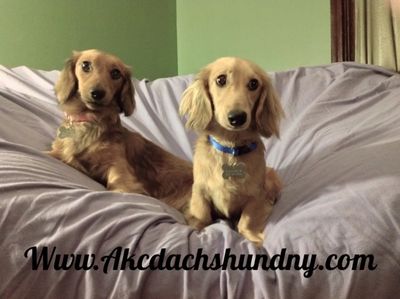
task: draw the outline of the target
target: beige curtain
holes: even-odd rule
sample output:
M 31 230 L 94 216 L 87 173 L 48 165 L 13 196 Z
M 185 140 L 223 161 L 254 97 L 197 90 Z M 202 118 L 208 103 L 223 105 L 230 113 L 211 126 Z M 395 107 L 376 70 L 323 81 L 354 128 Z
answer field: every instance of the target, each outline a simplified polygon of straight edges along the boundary
M 400 0 L 355 0 L 355 5 L 356 17 L 355 24 L 356 46 L 355 56 L 357 62 L 379 65 L 392 70 L 400 71 Z

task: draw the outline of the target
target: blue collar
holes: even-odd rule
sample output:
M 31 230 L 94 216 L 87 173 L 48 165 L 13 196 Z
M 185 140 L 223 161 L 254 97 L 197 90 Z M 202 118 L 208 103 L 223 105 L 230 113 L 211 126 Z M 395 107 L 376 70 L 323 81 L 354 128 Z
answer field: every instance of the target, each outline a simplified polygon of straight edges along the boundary
M 208 135 L 208 140 L 213 147 L 218 150 L 222 152 L 230 154 L 234 156 L 238 156 L 243 155 L 249 153 L 257 148 L 257 143 L 255 142 L 246 145 L 235 147 L 230 147 L 224 146 L 217 141 L 210 135 Z

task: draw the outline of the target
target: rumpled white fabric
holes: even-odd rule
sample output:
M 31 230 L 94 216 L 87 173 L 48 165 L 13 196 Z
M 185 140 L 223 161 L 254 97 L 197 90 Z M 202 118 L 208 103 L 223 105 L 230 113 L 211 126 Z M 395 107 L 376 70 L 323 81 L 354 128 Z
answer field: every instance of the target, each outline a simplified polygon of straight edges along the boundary
M 200 233 L 186 226 L 180 213 L 153 198 L 134 194 L 119 194 L 107 191 L 104 187 L 78 171 L 42 153 L 49 148 L 63 115 L 57 107 L 53 86 L 59 71 L 45 72 L 22 67 L 11 69 L 0 67 L 0 298 L 297 298 L 396 298 L 400 291 L 400 75 L 377 67 L 346 63 L 270 73 L 281 99 L 286 115 L 281 127 L 281 139 L 265 139 L 267 164 L 277 169 L 284 183 L 283 192 L 266 226 L 264 248 L 257 249 L 223 222 L 212 224 Z M 117 247 L 127 248 L 134 256 L 159 254 L 163 247 L 167 254 L 195 254 L 200 247 L 208 257 L 230 248 L 232 254 L 267 254 L 271 257 L 282 252 L 304 255 L 316 254 L 319 265 L 331 254 L 342 255 L 371 254 L 377 266 L 376 270 L 315 270 L 311 277 L 305 277 L 304 270 L 137 270 L 110 270 L 107 274 L 100 270 L 32 270 L 32 259 L 23 255 L 32 246 L 54 248 L 61 254 L 94 254 L 97 261 Z M 137 108 L 133 116 L 123 119 L 124 125 L 181 157 L 190 160 L 196 136 L 184 129 L 184 121 L 177 113 L 181 94 L 192 80 L 192 75 L 155 80 L 151 82 L 134 80 Z

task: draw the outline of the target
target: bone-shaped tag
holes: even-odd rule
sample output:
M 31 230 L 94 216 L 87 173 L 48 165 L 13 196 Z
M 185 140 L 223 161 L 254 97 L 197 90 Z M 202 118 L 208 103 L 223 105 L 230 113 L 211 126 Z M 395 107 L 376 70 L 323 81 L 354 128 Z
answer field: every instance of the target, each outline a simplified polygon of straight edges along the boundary
M 244 178 L 246 174 L 245 164 L 243 163 L 239 163 L 237 164 L 231 165 L 227 164 L 223 164 L 222 169 L 223 169 L 223 173 L 222 175 L 224 179 L 228 179 L 230 177 Z
M 58 137 L 61 139 L 69 137 L 72 137 L 74 133 L 74 128 L 72 127 L 67 127 L 61 126 L 59 129 L 58 133 Z

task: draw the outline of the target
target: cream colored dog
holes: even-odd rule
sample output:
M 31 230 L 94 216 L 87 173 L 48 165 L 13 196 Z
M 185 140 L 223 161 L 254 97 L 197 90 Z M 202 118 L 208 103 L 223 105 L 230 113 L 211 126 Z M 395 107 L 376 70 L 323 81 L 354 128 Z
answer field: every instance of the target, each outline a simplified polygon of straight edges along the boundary
M 279 137 L 279 123 L 284 114 L 277 96 L 266 73 L 260 68 L 251 62 L 237 58 L 226 57 L 216 60 L 201 71 L 194 82 L 184 93 L 180 108 L 180 114 L 188 116 L 187 127 L 198 131 L 200 135 L 196 146 L 194 158 L 194 181 L 188 215 L 188 222 L 198 230 L 212 223 L 214 217 L 223 217 L 236 221 L 239 233 L 259 246 L 262 243 L 266 221 L 271 211 L 273 202 L 280 192 L 281 186 L 280 180 L 273 169 L 265 167 L 264 148 L 260 135 L 267 137 L 274 135 Z

